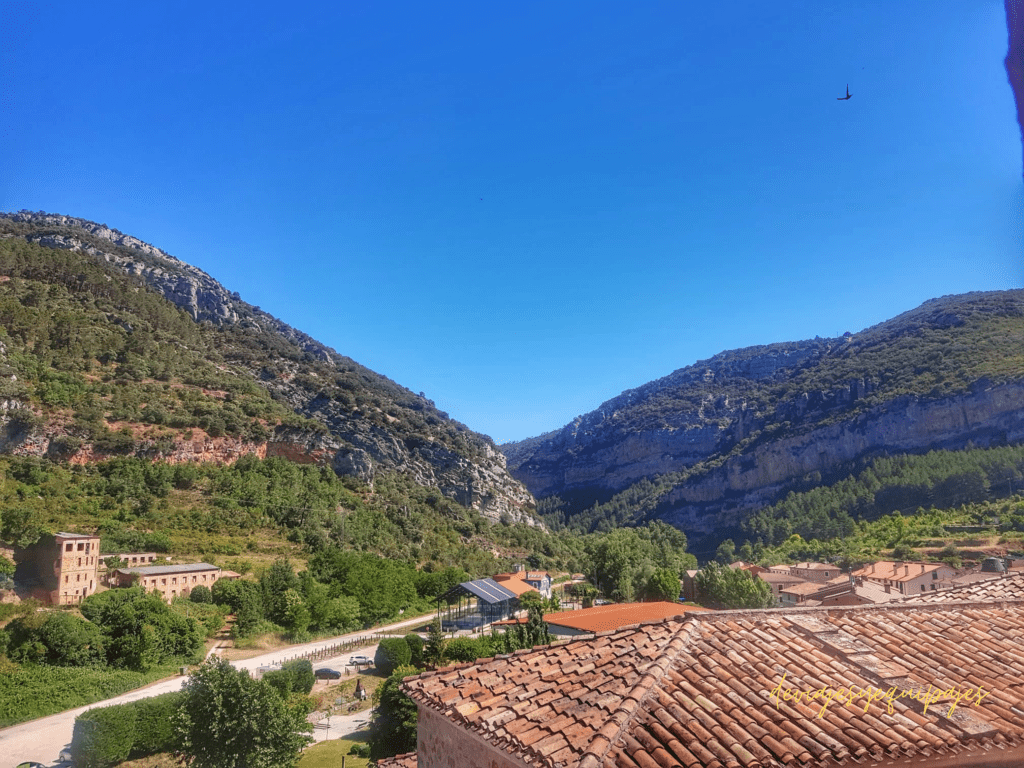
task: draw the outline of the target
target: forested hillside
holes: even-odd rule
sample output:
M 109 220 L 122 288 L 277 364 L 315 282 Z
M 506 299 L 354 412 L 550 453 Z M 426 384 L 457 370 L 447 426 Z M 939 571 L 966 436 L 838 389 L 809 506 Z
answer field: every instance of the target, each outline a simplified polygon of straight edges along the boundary
M 691 534 L 708 538 L 702 550 L 714 549 L 714 540 L 735 532 L 749 514 L 780 501 L 789 491 L 837 482 L 870 459 L 881 456 L 1018 444 L 1024 437 L 1024 290 L 942 297 L 857 334 L 726 352 L 623 394 L 557 432 L 504 447 L 512 472 L 540 498 L 539 508 L 552 523 L 589 531 L 651 518 L 669 521 Z
M 440 412 L 423 394 L 416 394 L 350 360 L 241 300 L 201 271 L 117 230 L 70 217 L 25 213 L 0 215 L 0 440 L 0 451 L 39 455 L 80 464 L 122 454 L 173 461 L 232 461 L 243 455 L 280 456 L 330 467 L 336 472 L 371 482 L 379 475 L 397 471 L 496 521 L 503 515 L 531 523 L 533 502 L 528 492 L 505 472 L 504 459 L 489 440 Z

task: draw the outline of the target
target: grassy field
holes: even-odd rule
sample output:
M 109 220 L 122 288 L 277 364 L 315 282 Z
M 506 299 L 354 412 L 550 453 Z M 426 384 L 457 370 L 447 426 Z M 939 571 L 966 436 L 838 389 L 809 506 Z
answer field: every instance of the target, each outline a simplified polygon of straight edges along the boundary
M 369 760 L 348 754 L 353 744 L 360 743 L 344 739 L 340 739 L 320 743 L 307 748 L 303 753 L 298 764 L 298 768 L 341 768 L 344 759 L 344 768 L 366 768 Z M 138 766 L 132 768 L 164 768 L 161 766 Z

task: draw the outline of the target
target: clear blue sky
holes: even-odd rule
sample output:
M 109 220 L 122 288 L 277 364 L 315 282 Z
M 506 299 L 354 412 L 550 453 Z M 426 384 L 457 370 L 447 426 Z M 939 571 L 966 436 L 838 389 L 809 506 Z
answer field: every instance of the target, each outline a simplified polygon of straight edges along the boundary
M 1020 136 L 1002 62 L 1008 42 L 1001 0 L 820 0 L 765 2 L 369 2 L 221 4 L 2 0 L 0 4 L 0 210 L 43 210 L 85 217 L 133 234 L 210 273 L 245 299 L 414 391 L 423 391 L 453 416 L 502 443 L 555 429 L 619 393 L 726 349 L 861 330 L 940 294 L 1024 287 L 1024 195 Z

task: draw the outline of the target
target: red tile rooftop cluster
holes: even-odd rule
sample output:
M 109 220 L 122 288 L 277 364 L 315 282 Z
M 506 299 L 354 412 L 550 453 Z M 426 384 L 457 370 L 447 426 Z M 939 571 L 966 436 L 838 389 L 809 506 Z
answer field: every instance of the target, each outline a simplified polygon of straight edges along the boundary
M 540 648 L 408 677 L 402 687 L 420 706 L 420 767 L 459 766 L 459 744 L 448 744 L 452 737 L 490 757 L 461 764 L 563 768 L 764 768 L 768 766 L 911 765 L 1024 765 L 1024 602 L 974 602 L 940 604 L 903 602 L 874 606 L 695 613 L 599 634 L 591 639 Z M 822 699 L 797 702 L 783 693 L 825 691 L 897 691 L 889 701 L 820 704 Z M 981 703 L 956 704 L 953 689 L 985 691 Z M 429 748 L 437 734 L 445 735 L 446 749 Z

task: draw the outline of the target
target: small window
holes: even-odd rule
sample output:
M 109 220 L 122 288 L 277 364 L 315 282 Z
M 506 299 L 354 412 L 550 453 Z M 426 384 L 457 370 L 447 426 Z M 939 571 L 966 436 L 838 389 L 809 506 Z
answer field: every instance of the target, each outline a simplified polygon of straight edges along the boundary
M 65 583 L 68 583 L 69 581 L 69 575 L 65 575 Z
M 937 571 L 933 571 L 932 573 L 932 577 L 933 581 L 938 579 L 938 573 Z
M 920 589 L 923 593 L 925 590 L 925 585 L 921 584 L 923 585 L 920 585 Z
M 83 558 L 79 557 L 77 563 L 78 567 L 81 567 L 82 565 L 82 559 Z
M 73 543 L 69 542 L 66 544 L 65 551 L 69 552 L 73 551 Z
M 85 547 L 85 545 L 83 542 L 79 542 L 77 547 L 78 551 L 83 551 Z
M 167 584 L 167 580 L 166 577 L 161 580 L 162 585 L 166 585 Z

